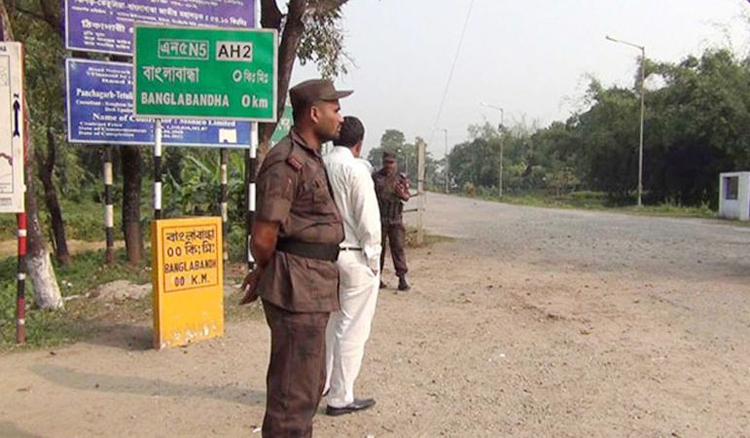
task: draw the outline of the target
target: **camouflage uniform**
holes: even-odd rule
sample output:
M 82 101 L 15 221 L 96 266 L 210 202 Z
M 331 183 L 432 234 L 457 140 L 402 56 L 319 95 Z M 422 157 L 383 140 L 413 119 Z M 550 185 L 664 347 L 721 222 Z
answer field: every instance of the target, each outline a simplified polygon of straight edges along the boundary
M 409 182 L 405 174 L 397 172 L 389 176 L 384 168 L 373 174 L 373 178 L 380 211 L 382 235 L 382 251 L 380 261 L 381 273 L 384 265 L 386 250 L 386 245 L 390 246 L 391 254 L 397 276 L 402 278 L 408 271 L 405 254 L 406 234 L 402 216 L 404 201 L 397 193 L 396 188 L 397 184 L 403 184 L 408 194 Z
M 293 247 L 331 248 L 338 252 L 338 245 L 344 238 L 342 219 L 332 197 L 324 164 L 319 153 L 308 147 L 297 132 L 293 131 L 269 152 L 258 174 L 258 202 L 256 216 L 258 221 L 280 223 L 279 242 L 272 258 L 263 272 L 258 289 L 271 333 L 271 355 L 267 378 L 267 403 L 263 426 L 263 437 L 312 437 L 312 420 L 320 401 L 326 378 L 325 347 L 325 332 L 330 313 L 339 309 L 338 294 L 338 270 L 335 260 L 324 260 L 292 253 Z

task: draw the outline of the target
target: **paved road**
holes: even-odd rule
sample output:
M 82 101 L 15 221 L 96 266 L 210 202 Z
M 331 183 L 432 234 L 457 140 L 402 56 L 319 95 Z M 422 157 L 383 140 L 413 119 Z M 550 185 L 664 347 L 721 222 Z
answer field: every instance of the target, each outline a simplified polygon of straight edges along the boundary
M 467 238 L 478 254 L 492 254 L 503 260 L 545 265 L 566 265 L 573 269 L 590 272 L 617 272 L 642 278 L 658 278 L 673 277 L 726 282 L 742 282 L 746 284 L 750 278 L 750 228 L 715 220 L 686 219 L 640 216 L 589 211 L 523 207 L 507 204 L 480 201 L 429 192 L 427 198 L 426 225 L 435 233 Z M 408 217 L 413 222 L 415 213 Z

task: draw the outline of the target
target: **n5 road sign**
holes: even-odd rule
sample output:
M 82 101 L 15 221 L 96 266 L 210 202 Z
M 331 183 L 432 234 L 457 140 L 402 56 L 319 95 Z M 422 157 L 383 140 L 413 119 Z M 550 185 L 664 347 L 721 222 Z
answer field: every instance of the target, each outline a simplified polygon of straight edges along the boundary
M 164 27 L 135 24 L 135 51 L 134 112 L 137 117 L 223 119 L 244 120 L 264 122 L 276 120 L 277 70 L 277 34 L 275 30 L 254 30 Z

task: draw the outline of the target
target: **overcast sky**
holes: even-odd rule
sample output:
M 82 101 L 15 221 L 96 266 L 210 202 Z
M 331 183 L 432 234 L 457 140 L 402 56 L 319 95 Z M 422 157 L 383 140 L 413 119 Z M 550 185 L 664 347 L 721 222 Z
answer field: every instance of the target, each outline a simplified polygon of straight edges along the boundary
M 632 86 L 640 50 L 604 40 L 606 35 L 646 46 L 646 57 L 659 61 L 678 62 L 690 54 L 699 55 L 707 48 L 728 47 L 741 56 L 746 55 L 750 42 L 749 3 L 744 0 L 351 0 L 344 8 L 347 50 L 356 63 L 347 75 L 337 80 L 337 87 L 356 90 L 354 95 L 341 101 L 343 113 L 359 116 L 367 127 L 366 148 L 378 146 L 382 132 L 390 128 L 402 131 L 410 143 L 419 135 L 429 142 L 428 148 L 437 159 L 444 155 L 444 129 L 448 130 L 448 147 L 468 139 L 467 126 L 486 121 L 499 122 L 501 112 L 479 105 L 482 101 L 504 108 L 506 126 L 520 123 L 546 125 L 555 120 L 564 120 L 579 107 L 591 75 L 608 85 Z M 442 99 L 467 16 L 472 4 L 465 35 L 442 111 L 438 119 Z M 317 75 L 314 67 L 295 68 L 293 83 Z

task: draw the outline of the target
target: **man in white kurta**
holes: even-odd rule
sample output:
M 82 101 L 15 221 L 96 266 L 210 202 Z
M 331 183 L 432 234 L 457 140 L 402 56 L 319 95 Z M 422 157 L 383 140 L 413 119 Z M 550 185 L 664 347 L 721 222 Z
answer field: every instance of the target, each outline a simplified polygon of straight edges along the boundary
M 356 117 L 345 117 L 338 143 L 324 159 L 335 201 L 344 221 L 345 240 L 339 245 L 341 250 L 337 262 L 340 275 L 339 295 L 341 310 L 331 314 L 327 328 L 327 414 L 336 416 L 369 408 L 375 404 L 374 398 L 358 399 L 354 397 L 354 383 L 359 373 L 364 355 L 364 347 L 370 333 L 370 329 L 375 310 L 380 280 L 379 261 L 381 250 L 381 227 L 378 203 L 370 170 L 358 158 L 362 148 L 364 128 Z

